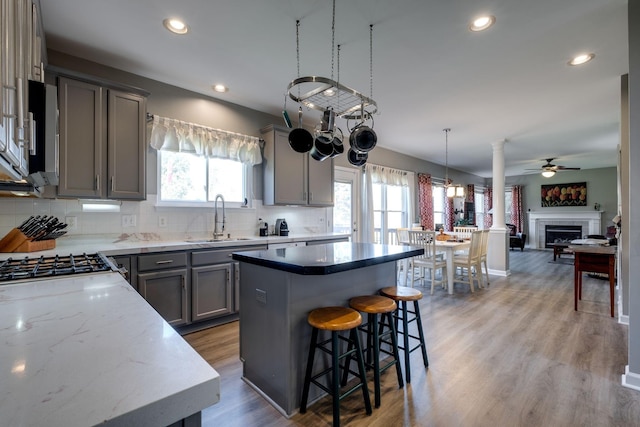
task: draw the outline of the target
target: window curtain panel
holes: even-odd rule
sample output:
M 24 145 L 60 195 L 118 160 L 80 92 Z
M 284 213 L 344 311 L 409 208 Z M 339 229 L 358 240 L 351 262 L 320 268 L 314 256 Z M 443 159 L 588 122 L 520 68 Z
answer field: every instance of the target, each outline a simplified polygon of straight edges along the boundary
M 367 165 L 362 168 L 363 177 L 362 182 L 363 183 L 361 191 L 362 193 L 361 197 L 363 209 L 361 209 L 359 221 L 360 225 L 359 230 L 361 239 L 363 243 L 374 243 L 374 216 L 373 212 L 374 208 L 373 204 L 372 175 L 371 165 Z
M 512 192 L 511 215 L 511 221 L 516 227 L 518 232 L 523 232 L 524 226 L 524 218 L 522 198 L 522 186 L 518 185 L 515 185 L 511 187 Z
M 418 174 L 419 195 L 420 224 L 424 230 L 434 230 L 433 198 L 432 183 L 432 179 L 430 174 Z
M 149 145 L 157 150 L 187 153 L 210 158 L 228 159 L 251 165 L 256 165 L 262 163 L 262 157 L 260 147 L 259 138 L 217 129 L 154 115 L 149 140 Z
M 492 208 L 492 200 L 493 192 L 492 187 L 486 187 L 484 191 L 484 228 L 486 229 L 491 228 L 493 221 L 492 214 L 489 214 L 489 212 Z
M 465 199 L 466 202 L 470 202 L 473 203 L 475 199 L 475 188 L 474 184 L 468 184 L 467 187 Z
M 444 215 L 445 213 L 445 225 L 446 231 L 453 231 L 454 221 L 455 221 L 454 206 L 454 199 L 449 197 L 444 197 L 446 198 L 444 206 L 445 210 Z

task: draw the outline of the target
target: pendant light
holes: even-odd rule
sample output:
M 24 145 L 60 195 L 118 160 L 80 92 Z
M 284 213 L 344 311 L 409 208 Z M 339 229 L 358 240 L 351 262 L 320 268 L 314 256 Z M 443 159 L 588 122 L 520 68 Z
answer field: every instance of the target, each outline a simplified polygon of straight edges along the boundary
M 465 191 L 463 186 L 455 186 L 451 184 L 451 181 L 448 177 L 448 135 L 451 130 L 450 128 L 446 128 L 442 130 L 445 132 L 445 175 L 444 186 L 446 195 L 448 198 L 461 197 L 465 197 Z

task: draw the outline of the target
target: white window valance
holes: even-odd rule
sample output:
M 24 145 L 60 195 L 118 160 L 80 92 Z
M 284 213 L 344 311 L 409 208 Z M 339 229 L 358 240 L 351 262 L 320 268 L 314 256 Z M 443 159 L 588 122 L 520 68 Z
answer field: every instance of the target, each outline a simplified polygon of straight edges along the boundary
M 260 149 L 259 138 L 240 134 L 164 117 L 154 115 L 150 139 L 150 146 L 158 150 L 189 153 L 209 158 L 217 158 L 233 160 L 248 164 L 254 165 L 262 163 L 262 157 Z
M 382 183 L 390 185 L 405 186 L 409 186 L 409 176 L 412 172 L 405 171 L 378 165 L 370 164 L 366 164 L 366 173 L 371 174 L 371 183 Z

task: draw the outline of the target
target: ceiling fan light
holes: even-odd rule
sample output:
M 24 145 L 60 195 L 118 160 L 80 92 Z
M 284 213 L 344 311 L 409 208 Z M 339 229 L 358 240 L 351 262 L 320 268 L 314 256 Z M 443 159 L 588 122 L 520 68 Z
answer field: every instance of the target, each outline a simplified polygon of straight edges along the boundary
M 555 171 L 551 170 L 546 170 L 542 172 L 542 176 L 546 178 L 549 178 L 554 176 L 555 175 Z

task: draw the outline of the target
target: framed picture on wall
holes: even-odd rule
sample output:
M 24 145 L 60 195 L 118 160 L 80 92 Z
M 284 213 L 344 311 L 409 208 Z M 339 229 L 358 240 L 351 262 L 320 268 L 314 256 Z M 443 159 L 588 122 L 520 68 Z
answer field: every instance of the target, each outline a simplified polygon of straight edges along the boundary
M 541 185 L 541 207 L 583 206 L 587 206 L 587 182 L 581 182 L 579 183 L 557 184 Z

